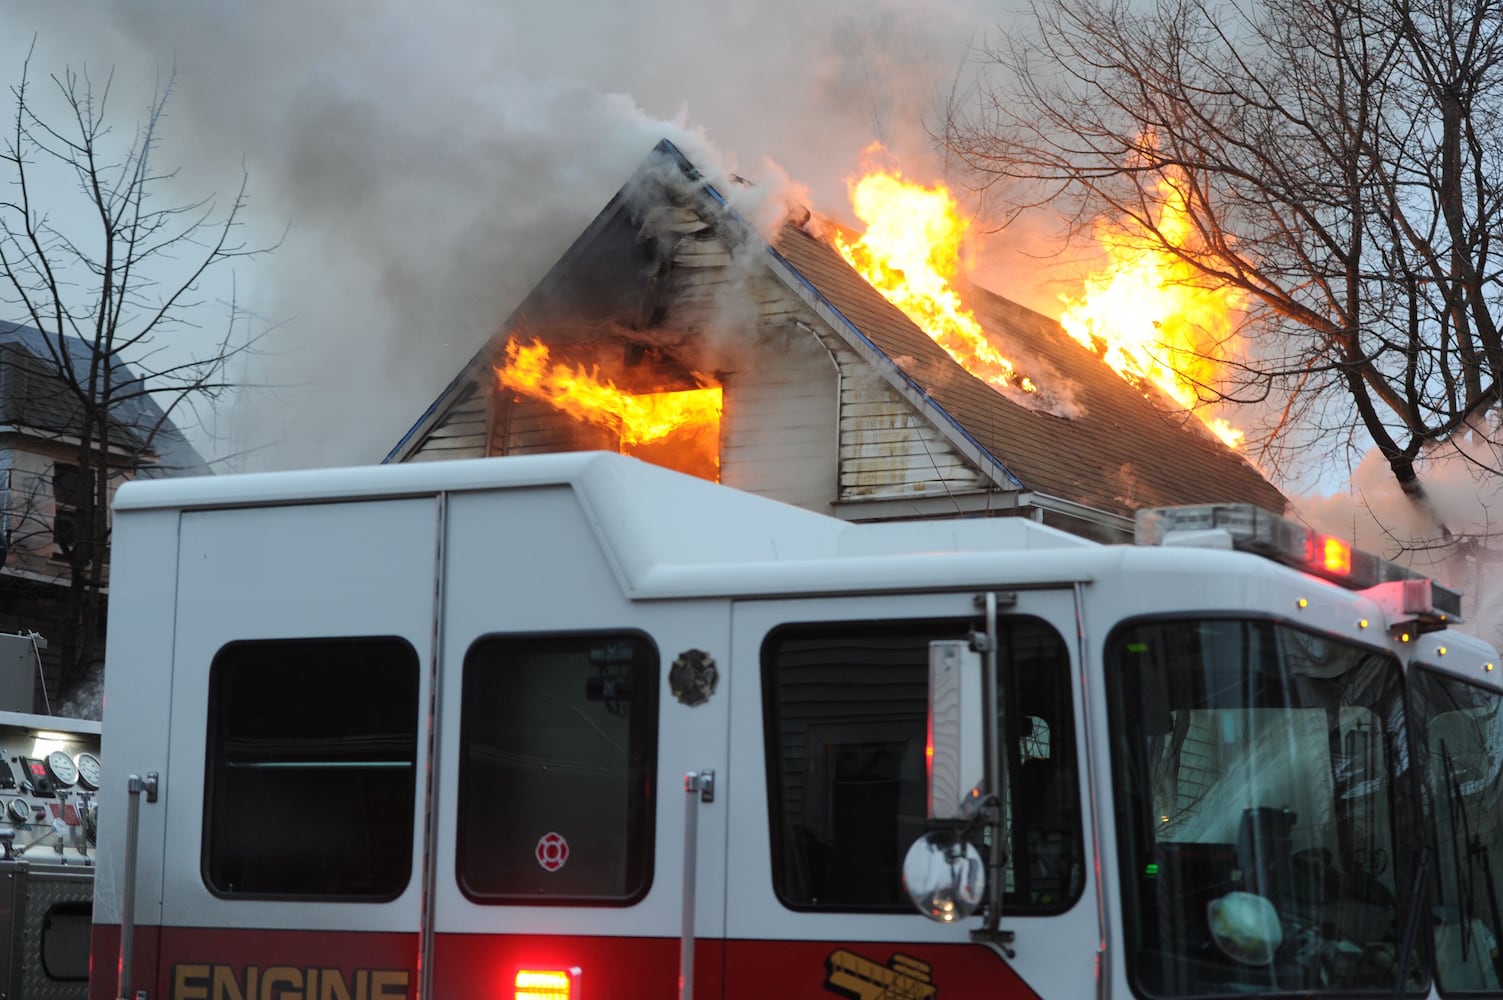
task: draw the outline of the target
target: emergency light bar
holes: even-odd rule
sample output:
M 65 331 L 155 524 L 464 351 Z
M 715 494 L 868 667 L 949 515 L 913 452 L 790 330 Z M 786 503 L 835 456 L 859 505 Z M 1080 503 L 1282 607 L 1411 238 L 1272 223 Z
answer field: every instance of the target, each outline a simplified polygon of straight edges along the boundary
M 1391 615 L 1416 621 L 1424 632 L 1460 619 L 1461 594 L 1394 562 L 1351 547 L 1341 539 L 1312 530 L 1299 523 L 1248 504 L 1209 504 L 1181 507 L 1140 509 L 1135 516 L 1135 541 L 1145 545 L 1203 545 L 1227 547 L 1260 555 L 1350 589 L 1365 591 Z

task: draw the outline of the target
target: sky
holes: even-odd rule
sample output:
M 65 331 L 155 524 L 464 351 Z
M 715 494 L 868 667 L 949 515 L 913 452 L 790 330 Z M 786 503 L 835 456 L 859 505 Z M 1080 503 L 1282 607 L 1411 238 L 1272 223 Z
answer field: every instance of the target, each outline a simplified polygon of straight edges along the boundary
M 1016 17 L 1004 3 L 961 0 L 722 4 L 669 0 L 497 4 L 486 0 L 445 0 L 421 5 L 364 0 L 257 2 L 35 4 L 0 0 L 0 65 L 17 68 L 34 38 L 33 77 L 85 66 L 96 81 L 115 69 L 112 121 L 128 131 L 160 80 L 175 76 L 157 163 L 182 167 L 172 194 L 228 197 L 248 177 L 247 240 L 278 249 L 235 270 L 234 294 L 269 331 L 241 379 L 256 388 L 206 422 L 207 449 L 250 469 L 341 465 L 379 461 L 663 137 L 672 139 L 706 172 L 734 171 L 769 191 L 785 191 L 842 222 L 851 223 L 846 186 L 872 141 L 882 142 L 905 175 L 928 184 L 946 177 L 926 130 L 978 44 Z M 1046 309 L 1055 298 L 1028 257 L 1042 231 L 1022 225 L 975 245 L 981 284 Z M 228 285 L 209 298 L 228 300 Z

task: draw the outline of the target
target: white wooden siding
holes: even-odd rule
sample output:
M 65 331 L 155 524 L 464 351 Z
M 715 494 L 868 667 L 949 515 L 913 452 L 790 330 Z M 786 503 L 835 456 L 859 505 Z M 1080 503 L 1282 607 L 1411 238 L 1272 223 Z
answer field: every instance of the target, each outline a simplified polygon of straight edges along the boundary
M 488 396 L 474 380 L 462 391 L 448 411 L 444 413 L 418 446 L 404 461 L 425 461 L 487 457 Z M 477 375 L 490 374 L 490 367 L 484 367 Z
M 681 233 L 666 282 L 667 327 L 701 345 L 694 362 L 723 380 L 724 406 L 720 442 L 720 478 L 725 484 L 821 512 L 830 512 L 838 502 L 949 495 L 987 489 L 987 480 L 949 445 L 943 436 L 785 284 L 771 274 L 765 249 L 753 247 L 738 256 L 701 220 L 674 207 L 654 214 L 645 228 Z M 612 446 L 608 434 L 584 427 L 571 434 L 564 416 L 544 412 L 543 404 L 496 406 L 486 367 L 407 460 L 420 460 Z

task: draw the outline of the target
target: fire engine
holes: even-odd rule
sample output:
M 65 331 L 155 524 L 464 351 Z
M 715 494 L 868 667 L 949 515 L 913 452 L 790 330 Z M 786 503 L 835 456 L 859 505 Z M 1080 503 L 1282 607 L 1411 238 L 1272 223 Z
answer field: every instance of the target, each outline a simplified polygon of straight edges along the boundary
M 116 496 L 90 996 L 174 1000 L 817 998 L 1429 996 L 1498 991 L 1503 971 L 1495 864 L 1503 821 L 1503 693 L 1492 648 L 1455 631 L 1459 594 L 1284 518 L 1233 503 L 1141 512 L 1136 544 L 1099 544 L 1020 517 L 853 524 L 615 455 L 586 453 L 129 483 Z

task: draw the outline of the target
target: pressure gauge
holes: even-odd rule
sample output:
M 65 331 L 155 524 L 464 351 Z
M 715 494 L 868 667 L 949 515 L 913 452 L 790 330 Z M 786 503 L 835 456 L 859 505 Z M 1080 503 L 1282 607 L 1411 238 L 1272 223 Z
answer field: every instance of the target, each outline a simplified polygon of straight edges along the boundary
M 30 822 L 31 818 L 31 807 L 24 799 L 16 798 L 10 800 L 7 807 L 7 814 L 12 821 L 18 823 Z
M 57 750 L 50 753 L 44 760 L 47 775 L 55 786 L 61 788 L 70 787 L 76 783 L 79 777 L 79 770 L 73 759 L 66 751 Z
M 79 786 L 88 791 L 96 791 L 100 788 L 102 767 L 101 763 L 95 754 L 83 752 L 76 757 L 77 779 Z

